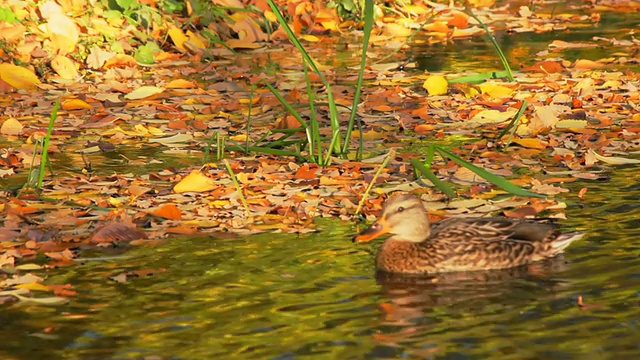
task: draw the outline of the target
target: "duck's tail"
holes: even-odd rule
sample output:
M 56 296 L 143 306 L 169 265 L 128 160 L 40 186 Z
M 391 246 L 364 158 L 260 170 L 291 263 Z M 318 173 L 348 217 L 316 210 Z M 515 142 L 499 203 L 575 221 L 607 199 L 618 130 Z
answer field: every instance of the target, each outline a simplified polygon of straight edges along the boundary
M 584 235 L 586 234 L 582 232 L 577 231 L 571 232 L 561 234 L 555 239 L 551 242 L 551 246 L 555 251 L 556 254 L 560 253 L 574 241 L 581 239 Z

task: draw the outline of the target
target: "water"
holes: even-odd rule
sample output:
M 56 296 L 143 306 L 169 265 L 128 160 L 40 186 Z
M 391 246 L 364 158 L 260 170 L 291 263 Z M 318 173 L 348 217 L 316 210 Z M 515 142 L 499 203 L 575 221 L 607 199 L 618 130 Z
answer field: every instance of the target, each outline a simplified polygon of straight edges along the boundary
M 574 190 L 584 186 L 590 188 L 583 205 L 569 208 L 565 225 L 589 232 L 586 237 L 569 248 L 565 256 L 546 263 L 510 271 L 453 274 L 435 279 L 424 277 L 376 276 L 372 258 L 379 244 L 352 245 L 353 225 L 335 220 L 319 221 L 320 232 L 306 236 L 265 234 L 231 239 L 196 238 L 172 239 L 156 247 L 147 246 L 117 252 L 89 251 L 84 257 L 104 256 L 106 260 L 91 260 L 77 266 L 44 271 L 48 284 L 71 284 L 78 293 L 69 304 L 53 307 L 15 303 L 5 307 L 0 315 L 2 339 L 0 358 L 132 359 L 155 355 L 167 359 L 193 359 L 224 358 L 253 359 L 331 358 L 350 359 L 370 358 L 521 359 L 547 358 L 578 359 L 631 358 L 640 354 L 640 247 L 637 243 L 640 208 L 636 168 L 612 169 L 610 181 L 572 183 Z M 122 283 L 109 279 L 116 274 L 152 269 L 153 275 L 130 278 Z M 583 296 L 585 307 L 578 306 L 578 296 Z

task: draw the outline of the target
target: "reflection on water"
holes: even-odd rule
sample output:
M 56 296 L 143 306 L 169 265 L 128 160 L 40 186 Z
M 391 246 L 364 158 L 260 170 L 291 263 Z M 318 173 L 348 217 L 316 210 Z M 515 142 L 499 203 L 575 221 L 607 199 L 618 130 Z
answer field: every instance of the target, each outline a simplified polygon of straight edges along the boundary
M 241 239 L 173 239 L 155 248 L 141 247 L 101 261 L 91 260 L 80 266 L 47 271 L 49 284 L 71 283 L 79 294 L 70 304 L 54 307 L 14 304 L 0 313 L 1 358 L 58 358 L 90 359 L 159 357 L 180 359 L 237 358 L 291 359 L 306 356 L 347 359 L 374 358 L 527 359 L 552 358 L 573 359 L 632 358 L 640 352 L 640 247 L 637 242 L 640 213 L 637 169 L 616 169 L 608 182 L 572 183 L 576 190 L 585 185 L 590 189 L 583 205 L 567 208 L 568 220 L 563 224 L 587 232 L 585 238 L 570 247 L 564 256 L 526 267 L 501 271 L 445 274 L 433 277 L 375 274 L 373 260 L 378 244 L 358 246 L 351 243 L 352 225 L 331 220 L 319 221 L 320 233 L 309 235 L 265 234 Z M 118 273 L 141 269 L 163 269 L 151 276 L 118 283 L 108 279 Z M 578 297 L 583 296 L 585 307 L 578 306 Z

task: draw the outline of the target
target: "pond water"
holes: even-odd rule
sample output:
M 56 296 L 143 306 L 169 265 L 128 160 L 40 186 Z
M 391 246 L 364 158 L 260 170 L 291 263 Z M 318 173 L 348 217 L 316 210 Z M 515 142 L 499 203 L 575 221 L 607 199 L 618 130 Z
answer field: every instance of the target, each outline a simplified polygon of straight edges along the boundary
M 145 246 L 116 253 L 100 251 L 82 253 L 86 259 L 80 266 L 44 271 L 49 283 L 72 283 L 79 294 L 66 305 L 51 307 L 16 303 L 5 307 L 0 314 L 1 358 L 23 358 L 122 359 L 155 356 L 162 359 L 255 358 L 288 359 L 307 357 L 351 359 L 366 358 L 526 359 L 543 358 L 582 359 L 625 358 L 640 355 L 640 247 L 638 243 L 640 210 L 637 168 L 618 168 L 610 172 L 611 179 L 605 182 L 590 181 L 570 184 L 571 188 L 589 187 L 587 200 L 566 210 L 568 219 L 563 224 L 589 233 L 584 239 L 570 246 L 563 258 L 513 271 L 468 273 L 439 278 L 375 276 L 373 257 L 379 243 L 355 245 L 349 240 L 355 231 L 352 224 L 331 220 L 318 221 L 320 232 L 306 236 L 266 234 L 232 239 L 194 238 L 169 240 L 156 247 Z M 133 278 L 121 283 L 110 278 L 115 275 L 136 270 L 154 270 L 153 275 Z M 582 295 L 585 307 L 578 306 L 578 297 Z

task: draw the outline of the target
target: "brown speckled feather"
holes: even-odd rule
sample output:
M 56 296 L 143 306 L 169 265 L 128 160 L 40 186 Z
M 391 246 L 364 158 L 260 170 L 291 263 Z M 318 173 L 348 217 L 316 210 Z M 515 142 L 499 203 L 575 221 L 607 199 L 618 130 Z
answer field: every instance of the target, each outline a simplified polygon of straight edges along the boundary
M 412 195 L 399 195 L 389 199 L 383 210 L 383 214 L 373 226 L 359 234 L 353 241 L 367 241 L 385 233 L 391 233 L 395 235 L 385 241 L 378 254 L 376 264 L 379 270 L 404 273 L 427 273 L 499 269 L 519 266 L 557 255 L 574 240 L 583 236 L 580 232 L 561 233 L 551 224 L 514 220 L 506 218 L 452 218 L 430 225 L 426 212 L 420 200 Z

